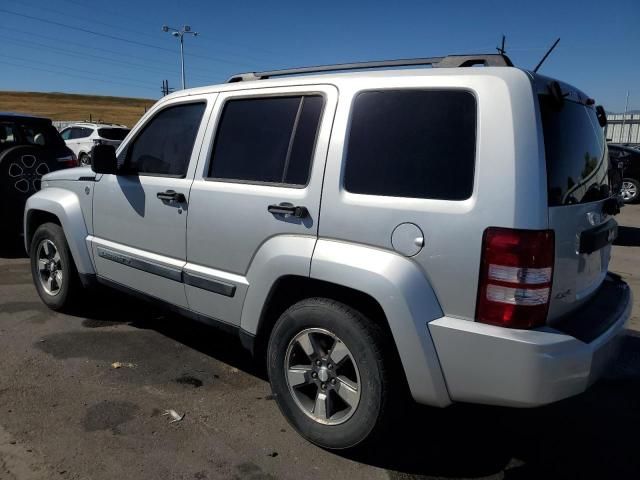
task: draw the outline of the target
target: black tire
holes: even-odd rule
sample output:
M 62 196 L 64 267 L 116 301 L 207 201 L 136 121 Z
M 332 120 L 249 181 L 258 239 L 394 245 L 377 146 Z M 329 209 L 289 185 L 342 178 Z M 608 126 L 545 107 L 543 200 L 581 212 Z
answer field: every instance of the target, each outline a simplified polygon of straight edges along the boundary
M 626 183 L 630 184 L 631 189 L 627 190 L 629 193 L 629 195 L 625 195 L 623 198 L 625 204 L 629 204 L 638 203 L 640 200 L 640 183 L 638 180 L 630 178 L 624 178 L 622 183 Z M 633 194 L 630 193 L 633 192 Z
M 39 226 L 33 236 L 30 247 L 31 270 L 34 283 L 38 293 L 43 302 L 50 308 L 57 311 L 68 310 L 80 297 L 82 286 L 62 228 L 54 223 L 46 223 Z M 40 250 L 45 254 L 45 249 L 41 246 L 46 241 L 51 242 L 59 256 L 59 261 L 55 271 L 62 271 L 62 281 L 57 285 L 55 293 L 47 291 L 45 286 L 46 282 L 42 280 L 39 263 Z M 48 276 L 51 276 L 51 269 Z
M 91 164 L 91 160 L 89 155 L 85 153 L 82 153 L 79 158 L 79 162 L 80 166 L 90 166 Z
M 300 301 L 284 312 L 275 325 L 269 340 L 267 363 L 270 382 L 280 410 L 292 426 L 305 438 L 316 445 L 329 449 L 345 449 L 363 445 L 373 441 L 381 433 L 387 430 L 392 418 L 400 416 L 402 410 L 401 405 L 406 392 L 403 373 L 398 367 L 395 353 L 382 327 L 347 305 L 326 298 L 311 298 Z M 332 333 L 345 344 L 359 372 L 359 401 L 350 416 L 342 423 L 335 425 L 326 425 L 311 417 L 294 397 L 299 390 L 289 388 L 287 377 L 287 354 L 290 342 L 311 329 L 322 329 Z M 318 398 L 313 390 L 331 395 L 327 390 L 320 390 L 322 386 L 310 384 L 301 388 L 309 389 L 311 398 Z M 317 370 L 313 382 L 317 383 L 319 378 Z M 312 359 L 310 368 L 317 368 Z M 329 389 L 328 382 L 324 388 Z

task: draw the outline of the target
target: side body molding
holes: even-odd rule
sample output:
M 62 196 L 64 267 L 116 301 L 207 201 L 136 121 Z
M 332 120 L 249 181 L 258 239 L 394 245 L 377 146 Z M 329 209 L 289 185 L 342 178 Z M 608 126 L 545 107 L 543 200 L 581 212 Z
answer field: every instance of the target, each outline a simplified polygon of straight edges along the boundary
M 70 190 L 52 187 L 40 191 L 28 198 L 25 206 L 24 219 L 25 249 L 29 250 L 27 230 L 30 217 L 34 211 L 43 211 L 55 215 L 60 221 L 65 234 L 68 245 L 76 266 L 79 273 L 85 275 L 96 274 L 85 239 L 88 233 L 78 196 Z
M 424 274 L 413 261 L 392 252 L 344 242 L 320 239 L 316 245 L 311 264 L 311 278 L 330 282 L 364 292 L 378 301 L 386 315 L 412 395 L 417 402 L 442 407 L 451 403 L 435 348 L 426 323 L 444 316 L 433 290 Z

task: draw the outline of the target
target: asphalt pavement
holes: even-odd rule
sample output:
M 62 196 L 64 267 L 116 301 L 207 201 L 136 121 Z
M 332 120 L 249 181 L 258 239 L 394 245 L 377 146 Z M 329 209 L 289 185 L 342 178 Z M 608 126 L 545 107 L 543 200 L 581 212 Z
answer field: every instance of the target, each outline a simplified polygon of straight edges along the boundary
M 621 355 L 598 384 L 582 395 L 543 408 L 523 410 L 457 404 L 444 410 L 415 407 L 400 417 L 394 432 L 376 447 L 360 452 L 330 453 L 310 444 L 297 435 L 280 415 L 261 367 L 255 364 L 234 337 L 117 293 L 104 291 L 93 305 L 82 307 L 72 315 L 53 313 L 40 302 L 32 283 L 27 260 L 18 246 L 0 253 L 0 479 L 261 479 L 392 479 L 475 478 L 537 479 L 546 478 L 640 479 L 640 457 L 636 441 L 640 423 L 640 206 L 631 206 L 619 216 L 620 232 L 611 267 L 628 281 L 635 293 L 634 316 L 623 342 Z M 172 423 L 165 411 L 173 409 L 183 420 Z

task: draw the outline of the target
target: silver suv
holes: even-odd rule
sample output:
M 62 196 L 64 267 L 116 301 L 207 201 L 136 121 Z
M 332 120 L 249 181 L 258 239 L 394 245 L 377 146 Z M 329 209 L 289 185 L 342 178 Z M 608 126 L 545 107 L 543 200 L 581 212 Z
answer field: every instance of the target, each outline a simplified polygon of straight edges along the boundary
M 518 407 L 538 406 L 578 394 L 595 381 L 614 352 L 632 305 L 628 286 L 608 270 L 619 202 L 610 192 L 603 112 L 588 96 L 570 85 L 514 67 L 504 55 L 485 55 L 343 65 L 237 75 L 226 84 L 180 91 L 161 99 L 140 121 L 117 150 L 101 144 L 94 149 L 93 166 L 47 174 L 41 191 L 29 198 L 24 215 L 25 245 L 30 252 L 33 277 L 42 300 L 53 309 L 65 309 L 93 281 L 147 296 L 201 321 L 235 330 L 246 347 L 266 361 L 271 384 L 281 411 L 302 436 L 326 448 L 348 448 L 377 437 L 397 415 L 408 395 L 421 404 L 444 407 L 458 401 Z M 432 68 L 396 68 L 428 63 Z

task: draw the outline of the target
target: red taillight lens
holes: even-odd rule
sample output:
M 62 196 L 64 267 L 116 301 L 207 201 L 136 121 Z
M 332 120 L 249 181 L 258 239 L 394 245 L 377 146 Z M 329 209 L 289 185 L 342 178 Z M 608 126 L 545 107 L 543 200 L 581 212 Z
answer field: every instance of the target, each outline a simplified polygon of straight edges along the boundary
M 520 230 L 490 227 L 484 233 L 476 315 L 479 322 L 514 328 L 530 328 L 545 324 L 548 308 L 552 282 L 554 258 L 554 236 L 553 231 Z
M 67 168 L 77 167 L 79 165 L 77 157 L 74 152 L 70 154 L 70 155 L 62 157 L 60 157 L 56 160 L 61 163 Z

